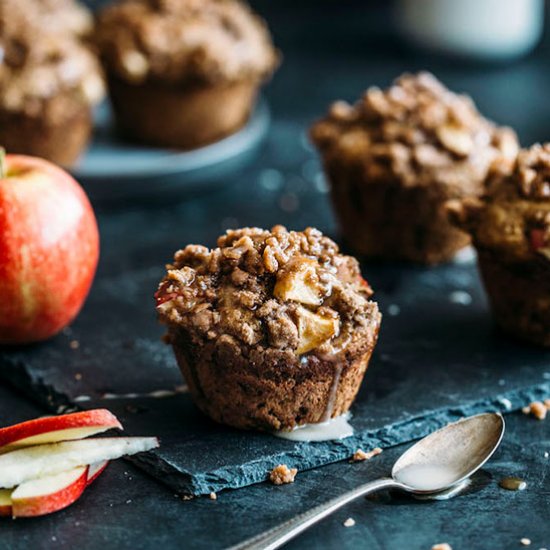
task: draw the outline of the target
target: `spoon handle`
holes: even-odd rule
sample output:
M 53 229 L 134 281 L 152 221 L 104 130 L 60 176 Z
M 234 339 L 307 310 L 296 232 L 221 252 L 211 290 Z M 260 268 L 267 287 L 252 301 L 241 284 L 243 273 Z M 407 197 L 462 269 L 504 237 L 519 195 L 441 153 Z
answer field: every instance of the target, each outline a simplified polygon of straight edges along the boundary
M 296 516 L 289 520 L 273 528 L 232 547 L 228 550 L 275 550 L 308 528 L 352 501 L 356 499 L 379 490 L 393 488 L 403 488 L 400 484 L 390 478 L 382 478 L 364 484 L 346 493 Z

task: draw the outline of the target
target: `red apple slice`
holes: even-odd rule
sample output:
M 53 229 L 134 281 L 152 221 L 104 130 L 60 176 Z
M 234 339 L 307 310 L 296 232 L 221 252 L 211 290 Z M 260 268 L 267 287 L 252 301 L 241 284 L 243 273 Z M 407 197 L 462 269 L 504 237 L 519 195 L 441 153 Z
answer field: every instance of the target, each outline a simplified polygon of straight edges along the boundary
M 97 409 L 57 416 L 39 418 L 8 427 L 0 429 L 0 453 L 17 448 L 69 440 L 82 439 L 106 431 L 113 428 L 122 429 L 120 422 L 111 412 L 105 409 Z
M 103 472 L 109 464 L 109 461 L 102 461 L 102 462 L 91 464 L 88 469 L 87 485 L 89 485 L 95 481 Z
M 46 515 L 63 509 L 75 502 L 82 494 L 87 485 L 88 473 L 88 468 L 84 466 L 56 474 L 28 481 L 18 486 L 11 495 L 12 507 L 12 517 L 32 517 Z
M 0 455 L 0 488 L 8 488 L 15 487 L 27 481 L 67 471 L 76 467 L 119 458 L 126 455 L 131 455 L 157 448 L 159 443 L 156 437 L 135 437 L 119 438 L 96 438 L 41 445 L 16 450 Z
M 12 503 L 11 499 L 12 489 L 4 489 L 0 491 L 0 517 L 6 517 L 11 516 L 12 512 Z

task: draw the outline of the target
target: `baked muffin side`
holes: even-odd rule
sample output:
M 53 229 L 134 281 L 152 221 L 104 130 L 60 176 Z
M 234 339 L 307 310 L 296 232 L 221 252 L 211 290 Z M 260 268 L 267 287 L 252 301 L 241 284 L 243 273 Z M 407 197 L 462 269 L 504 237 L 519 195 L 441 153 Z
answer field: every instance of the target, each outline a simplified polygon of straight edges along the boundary
M 156 295 L 159 318 L 168 328 L 168 337 L 197 406 L 216 420 L 239 428 L 268 430 L 291 429 L 301 424 L 319 422 L 340 415 L 348 410 L 358 390 L 376 342 L 381 318 L 376 303 L 370 300 L 372 290 L 362 278 L 356 259 L 340 254 L 335 243 L 313 228 L 297 233 L 278 226 L 269 231 L 253 228 L 229 231 L 218 240 L 218 246 L 214 249 L 193 245 L 177 252 Z
M 456 225 L 470 233 L 478 253 L 479 266 L 497 323 L 508 333 L 525 340 L 545 346 L 550 346 L 550 144 L 537 145 L 519 152 L 512 173 L 495 170 L 488 179 L 484 196 L 480 198 L 451 202 L 448 206 L 451 219 Z
M 34 15 L 25 12 L 24 5 L 8 0 L 0 4 L 0 46 L 4 53 L 0 66 L 0 142 L 10 153 L 20 153 L 42 157 L 62 165 L 72 165 L 87 143 L 91 132 L 92 107 L 104 97 L 104 84 L 99 64 L 93 54 L 72 34 L 63 32 L 53 32 L 40 26 L 39 21 Z
M 370 257 L 434 264 L 451 259 L 458 250 L 469 243 L 468 235 L 449 225 L 443 206 L 448 199 L 479 195 L 483 188 L 483 182 L 493 162 L 512 163 L 518 149 L 517 138 L 511 129 L 498 127 L 481 116 L 470 98 L 450 91 L 428 72 L 415 75 L 403 74 L 387 91 L 371 87 L 354 106 L 339 101 L 333 104 L 327 117 L 311 127 L 311 138 L 319 150 L 330 182 L 333 202 L 345 238 L 355 251 Z
M 131 138 L 159 145 L 186 148 L 191 148 L 215 141 L 235 131 L 245 123 L 254 104 L 258 88 L 271 75 L 278 63 L 279 56 L 273 46 L 265 23 L 239 0 L 128 0 L 105 8 L 98 16 L 96 40 L 107 73 L 113 106 L 121 129 Z

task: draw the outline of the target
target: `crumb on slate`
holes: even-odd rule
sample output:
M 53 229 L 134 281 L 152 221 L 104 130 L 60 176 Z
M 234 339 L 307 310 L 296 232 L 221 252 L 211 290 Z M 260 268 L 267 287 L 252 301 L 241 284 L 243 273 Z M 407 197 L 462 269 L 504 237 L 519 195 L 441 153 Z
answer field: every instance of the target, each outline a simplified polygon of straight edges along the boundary
M 547 399 L 545 402 L 537 401 L 530 403 L 530 405 L 522 409 L 522 412 L 527 415 L 531 414 L 531 415 L 539 420 L 544 420 L 546 416 L 548 411 L 548 407 L 546 403 Z
M 75 380 L 80 381 L 82 378 L 82 374 L 80 373 L 76 373 L 74 376 Z
M 344 526 L 347 527 L 353 527 L 356 523 L 354 519 L 350 517 L 351 518 L 347 518 L 343 523 Z
M 194 498 L 193 495 L 182 495 L 181 498 L 183 501 L 189 501 L 193 499 Z
M 293 483 L 297 472 L 296 468 L 289 469 L 286 464 L 280 464 L 274 468 L 270 473 L 269 478 L 271 482 L 275 485 L 280 485 L 284 484 Z
M 431 550 L 452 550 L 452 547 L 447 543 L 440 543 L 433 545 Z
M 215 492 L 211 492 L 209 495 L 210 500 L 217 500 L 217 494 Z
M 80 344 L 78 340 L 71 340 L 69 344 L 70 348 L 74 350 L 78 349 L 80 346 Z
M 368 460 L 381 453 L 382 453 L 382 448 L 377 447 L 372 450 L 368 452 L 366 452 L 361 449 L 357 449 L 351 458 L 351 462 L 358 462 Z
M 529 546 L 531 544 L 531 540 L 528 538 L 522 538 L 521 540 L 520 538 L 520 543 L 525 546 Z

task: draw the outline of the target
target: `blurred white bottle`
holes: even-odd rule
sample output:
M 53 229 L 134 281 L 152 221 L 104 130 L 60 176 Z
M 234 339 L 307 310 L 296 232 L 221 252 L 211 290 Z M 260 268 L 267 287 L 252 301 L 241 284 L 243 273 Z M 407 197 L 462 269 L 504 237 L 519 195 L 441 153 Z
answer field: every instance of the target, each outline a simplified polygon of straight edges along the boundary
M 473 58 L 501 60 L 517 57 L 527 53 L 536 46 L 542 34 L 544 22 L 544 0 L 397 0 L 397 23 L 406 38 L 419 46 L 443 53 Z

